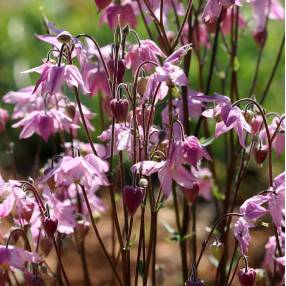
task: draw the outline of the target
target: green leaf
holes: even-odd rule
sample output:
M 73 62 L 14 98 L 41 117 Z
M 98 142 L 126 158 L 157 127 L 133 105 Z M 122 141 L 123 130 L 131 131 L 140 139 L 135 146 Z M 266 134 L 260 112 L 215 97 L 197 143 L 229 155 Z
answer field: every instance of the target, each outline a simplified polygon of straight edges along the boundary
M 215 139 L 215 138 L 213 135 L 212 137 L 206 138 L 202 137 L 200 140 L 200 141 L 202 145 L 202 146 L 206 147 L 210 145 Z
M 219 190 L 217 186 L 214 186 L 212 190 L 212 193 L 217 200 L 223 200 L 225 199 L 225 195 L 219 191 Z

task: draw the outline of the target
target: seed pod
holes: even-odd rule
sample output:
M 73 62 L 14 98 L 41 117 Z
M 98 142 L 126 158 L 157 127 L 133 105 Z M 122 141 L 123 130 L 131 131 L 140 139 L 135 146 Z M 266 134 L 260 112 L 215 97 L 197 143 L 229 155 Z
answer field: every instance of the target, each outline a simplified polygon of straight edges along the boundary
M 43 221 L 43 226 L 46 233 L 49 238 L 53 238 L 54 235 L 57 229 L 58 224 L 58 220 L 56 218 L 46 217 L 45 217 Z
M 195 202 L 197 198 L 199 193 L 200 187 L 198 182 L 194 182 L 192 188 L 182 188 L 184 194 L 186 199 L 189 203 L 193 203 Z
M 144 188 L 140 187 L 125 186 L 123 189 L 122 194 L 123 192 L 123 199 L 124 203 L 126 206 L 130 215 L 133 216 L 140 205 L 143 201 L 145 192 Z
M 248 268 L 247 270 L 245 269 L 241 269 L 239 270 L 238 275 L 239 281 L 241 286 L 253 286 L 255 282 L 256 276 L 256 271 L 252 268 Z
M 117 123 L 118 122 L 125 122 L 127 118 L 128 114 L 128 108 L 129 104 L 127 99 L 117 99 L 115 98 L 110 101 L 110 108 L 114 117 Z

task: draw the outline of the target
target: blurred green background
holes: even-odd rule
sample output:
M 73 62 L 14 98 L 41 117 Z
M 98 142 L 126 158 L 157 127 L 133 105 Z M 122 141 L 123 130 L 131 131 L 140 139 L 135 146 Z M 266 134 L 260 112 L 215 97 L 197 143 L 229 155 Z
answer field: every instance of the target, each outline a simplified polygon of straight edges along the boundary
M 42 14 L 46 15 L 50 21 L 55 22 L 58 28 L 68 30 L 73 34 L 88 33 L 95 36 L 99 43 L 103 45 L 110 43 L 113 37 L 106 25 L 99 27 L 98 22 L 99 17 L 93 0 L 0 0 L 0 97 L 11 90 L 15 90 L 33 83 L 35 79 L 34 75 L 22 75 L 20 71 L 39 65 L 49 49 L 48 45 L 37 40 L 33 35 L 44 33 Z M 30 174 L 36 150 L 41 140 L 35 136 L 23 141 L 18 140 L 19 130 L 12 129 L 9 124 L 7 133 L 0 137 L 0 166 L 7 169 L 16 158 L 17 170 L 22 175 Z M 258 47 L 254 41 L 248 28 L 241 38 L 238 47 L 239 72 L 238 76 L 240 93 L 240 97 L 247 97 L 249 92 L 258 52 Z M 284 21 L 270 21 L 268 39 L 263 56 L 256 88 L 255 94 L 259 99 L 269 77 L 284 31 Z M 265 103 L 266 111 L 284 112 L 284 56 L 281 60 L 274 80 Z M 221 88 L 219 74 L 226 63 L 226 58 L 222 47 L 220 46 L 217 64 L 218 68 L 213 79 L 212 91 L 220 92 Z M 195 60 L 190 75 L 191 86 L 194 90 L 198 89 L 198 84 Z M 54 152 L 50 145 L 43 144 L 42 148 L 43 159 L 52 156 Z M 137 31 L 143 40 L 147 35 L 141 21 Z M 93 111 L 97 112 L 97 99 L 93 98 L 88 104 Z M 215 146 L 216 152 L 223 157 L 224 150 L 220 147 L 223 146 L 218 142 Z M 14 141 L 13 152 L 9 154 L 9 141 Z M 242 11 L 247 14 L 246 20 L 251 14 L 243 7 Z M 12 111 L 12 106 L 0 104 Z M 98 127 L 93 138 L 101 131 Z M 94 123 L 98 126 L 98 117 L 96 117 Z M 208 63 L 204 71 L 208 70 Z

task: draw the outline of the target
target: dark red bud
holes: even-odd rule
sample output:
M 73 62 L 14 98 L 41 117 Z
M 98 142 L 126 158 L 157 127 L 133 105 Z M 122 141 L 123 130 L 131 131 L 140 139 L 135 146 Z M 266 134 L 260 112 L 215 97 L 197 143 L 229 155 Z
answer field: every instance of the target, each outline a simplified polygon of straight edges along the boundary
M 133 216 L 135 213 L 137 209 L 143 201 L 145 192 L 144 189 L 145 188 L 139 187 L 125 186 L 123 189 L 123 199 L 124 203 L 126 206 L 130 215 Z
M 58 220 L 56 218 L 46 217 L 45 217 L 43 221 L 43 226 L 46 233 L 49 238 L 53 238 L 54 235 L 57 229 L 58 224 Z
M 195 202 L 197 198 L 199 193 L 200 187 L 198 182 L 194 182 L 192 188 L 182 188 L 184 194 L 186 199 L 189 203 L 193 203 Z
M 125 72 L 125 68 L 126 70 L 124 62 L 121 60 L 118 61 L 117 79 L 117 84 L 121 83 L 123 80 L 123 79 Z M 110 59 L 112 60 L 109 60 L 107 64 L 110 75 L 111 73 L 111 75 L 113 79 L 114 67 L 114 60 Z
M 238 275 L 239 281 L 241 286 L 253 286 L 255 282 L 256 276 L 256 271 L 252 268 L 248 268 L 247 271 L 244 269 L 240 269 L 238 273 Z
M 110 108 L 114 117 L 117 123 L 118 122 L 125 122 L 127 118 L 128 114 L 128 108 L 129 104 L 127 99 L 117 99 L 115 98 L 110 101 Z
M 266 146 L 265 147 L 259 148 L 258 149 L 255 147 L 253 152 L 254 154 L 255 162 L 256 160 L 257 164 L 262 165 L 265 160 L 267 156 L 268 152 L 268 150 Z
M 267 38 L 267 30 L 265 29 L 261 29 L 261 30 L 253 32 L 253 36 L 255 41 L 259 46 L 263 46 Z

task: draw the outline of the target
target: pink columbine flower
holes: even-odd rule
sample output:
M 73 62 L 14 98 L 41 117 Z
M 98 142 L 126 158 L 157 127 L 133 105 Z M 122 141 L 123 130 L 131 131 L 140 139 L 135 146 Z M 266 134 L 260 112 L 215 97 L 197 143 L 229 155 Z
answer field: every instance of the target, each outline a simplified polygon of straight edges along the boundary
M 122 27 L 126 25 L 130 25 L 130 27 L 135 28 L 137 25 L 137 21 L 135 13 L 133 8 L 132 1 L 128 0 L 124 0 L 121 4 L 116 4 L 112 3 L 102 11 L 102 13 L 99 24 L 100 23 L 101 24 L 105 22 L 111 29 L 115 29 L 118 25 L 122 26 Z
M 266 249 L 265 256 L 263 262 L 263 267 L 269 271 L 273 273 L 274 269 L 274 262 L 277 246 L 277 241 L 275 236 L 270 236 L 272 237 L 269 237 L 268 241 L 265 246 L 265 251 Z M 278 231 L 278 237 L 282 250 L 286 249 L 285 248 L 285 235 L 282 231 Z
M 228 97 L 223 96 L 216 94 L 213 96 L 201 96 L 196 98 L 204 101 L 209 102 L 213 101 L 213 102 L 217 103 L 216 108 L 212 109 L 205 110 L 202 115 L 209 118 L 214 118 L 217 120 L 215 133 L 215 137 L 218 137 L 234 128 L 238 136 L 241 147 L 245 147 L 245 138 L 246 136 L 245 131 L 251 134 L 251 127 L 246 121 L 242 112 L 237 106 L 232 106 L 232 105 Z
M 182 147 L 181 152 L 182 150 L 182 155 L 185 161 L 196 168 L 199 161 L 203 158 L 207 159 L 208 160 L 212 160 L 210 156 L 206 150 L 201 144 L 199 140 L 194 136 L 188 136 L 182 143 Z
M 247 254 L 251 238 L 249 232 L 249 227 L 250 227 L 248 223 L 245 219 L 241 217 L 236 222 L 234 226 L 234 235 L 236 239 L 237 239 L 241 254 L 243 255 Z
M 150 176 L 152 174 L 158 172 L 158 175 L 162 191 L 166 198 L 169 196 L 172 190 L 172 180 L 176 181 L 176 183 L 182 187 L 187 188 L 192 188 L 194 179 L 195 181 L 196 179 L 193 174 L 184 167 L 183 167 L 182 163 L 181 148 L 180 144 L 173 143 L 170 147 L 170 152 L 168 157 L 166 161 L 157 162 L 153 161 L 144 161 L 137 163 L 131 167 L 131 171 L 134 172 L 142 173 L 142 175 Z
M 3 245 L 0 245 L 0 265 L 4 266 L 9 265 L 9 266 L 20 270 L 24 270 L 25 268 L 26 263 L 33 263 L 37 264 L 41 262 L 42 260 L 38 254 L 33 252 L 29 252 L 23 249 L 18 247 L 10 246 L 10 245 L 7 247 Z
M 42 64 L 44 65 L 29 70 L 24 72 L 37 72 L 41 74 L 41 75 L 35 86 L 34 93 L 39 87 L 42 95 L 48 94 L 53 95 L 59 92 L 64 84 L 65 82 L 70 88 L 74 87 L 81 88 L 82 92 L 86 94 L 90 92 L 89 91 L 84 82 L 81 73 L 75 65 L 64 65 L 58 66 L 49 62 Z
M 46 174 L 41 180 L 41 182 L 47 182 L 51 177 L 55 182 L 57 187 L 67 187 L 73 183 L 80 184 L 84 185 L 88 190 L 94 185 L 100 186 L 105 185 L 109 185 L 108 180 L 105 174 L 108 170 L 108 165 L 105 161 L 98 157 L 93 154 L 89 154 L 84 157 L 75 157 L 75 158 L 68 156 L 63 157 L 56 167 Z
M 59 131 L 70 131 L 70 129 L 74 129 L 79 128 L 77 125 L 73 124 L 71 119 L 61 110 L 53 108 L 48 111 L 34 111 L 29 114 L 27 114 L 25 118 L 16 123 L 12 127 L 14 128 L 23 127 L 23 128 L 20 134 L 20 139 L 24 139 L 30 137 L 35 133 L 41 137 L 47 142 L 48 138 L 52 135 Z
M 98 11 L 100 11 L 107 7 L 111 4 L 112 0 L 95 0 L 95 3 L 98 9 Z
M 127 68 L 132 69 L 133 73 L 135 73 L 140 64 L 144 62 L 145 61 L 151 61 L 155 62 L 159 64 L 158 57 L 159 56 L 164 57 L 164 54 L 158 46 L 151 40 L 144 40 L 140 41 L 140 46 L 139 44 L 133 45 L 130 46 L 125 58 L 126 66 Z M 144 64 L 144 70 L 145 69 L 150 72 L 154 67 L 154 66 L 150 64 L 146 64 L 145 66 Z
M 154 93 L 158 85 L 161 84 L 161 89 L 163 89 L 163 93 L 162 90 L 160 94 L 156 97 L 161 100 L 167 95 L 168 89 L 166 86 L 172 86 L 176 85 L 181 86 L 188 86 L 188 79 L 185 74 L 183 70 L 179 67 L 175 65 L 182 59 L 191 48 L 191 44 L 183 46 L 170 55 L 164 62 L 162 66 L 156 67 L 155 71 L 156 72 L 149 77 L 145 92 L 143 96 L 143 100 L 149 100 Z
M 260 195 L 256 195 L 247 200 L 241 205 L 240 209 L 240 213 L 244 215 L 244 217 L 249 223 L 253 221 L 255 221 L 267 213 L 267 211 L 263 206 L 262 208 L 262 204 L 266 203 L 268 199 L 266 196 Z

